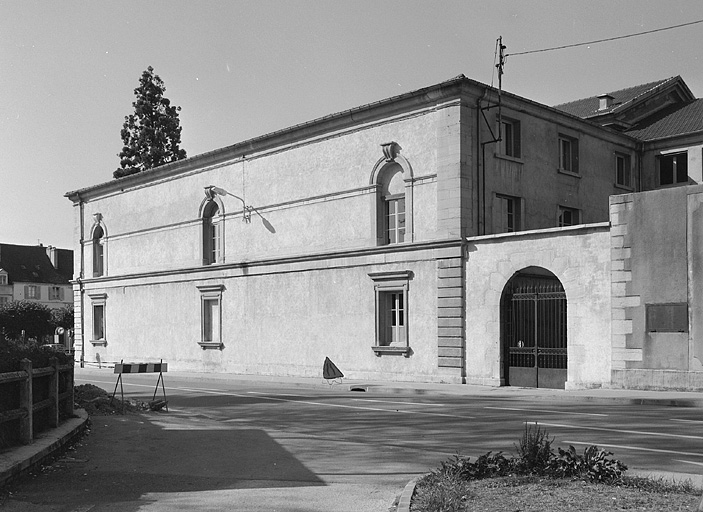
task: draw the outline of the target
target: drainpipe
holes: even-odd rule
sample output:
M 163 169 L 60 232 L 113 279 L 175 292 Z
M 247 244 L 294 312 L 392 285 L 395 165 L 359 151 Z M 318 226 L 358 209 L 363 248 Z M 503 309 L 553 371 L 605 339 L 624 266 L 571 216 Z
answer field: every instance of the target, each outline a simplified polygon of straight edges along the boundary
M 477 185 L 476 189 L 477 207 L 476 211 L 477 217 L 477 235 L 483 235 L 485 231 L 485 145 L 481 141 L 481 122 L 482 102 L 488 97 L 488 88 L 485 88 L 482 96 L 477 99 L 476 104 L 476 154 L 477 164 L 476 169 Z
M 638 180 L 637 187 L 635 187 L 635 191 L 638 192 L 644 190 L 642 181 L 643 173 L 644 148 L 644 142 L 638 142 L 637 147 L 637 168 Z
M 84 369 L 85 363 L 85 323 L 84 296 L 85 292 L 83 283 L 85 267 L 84 260 L 84 203 L 79 193 L 77 194 L 79 205 L 80 227 L 80 238 L 79 242 L 80 256 L 80 270 L 77 282 L 78 280 L 80 298 L 81 346 L 80 367 Z
M 477 235 L 486 235 L 485 222 L 486 205 L 485 164 L 485 146 L 496 141 L 481 142 L 481 126 L 482 102 L 489 96 L 489 88 L 485 88 L 482 96 L 477 99 L 476 147 L 477 151 L 477 201 L 478 205 L 477 210 Z M 499 105 L 499 115 L 500 113 L 500 103 Z

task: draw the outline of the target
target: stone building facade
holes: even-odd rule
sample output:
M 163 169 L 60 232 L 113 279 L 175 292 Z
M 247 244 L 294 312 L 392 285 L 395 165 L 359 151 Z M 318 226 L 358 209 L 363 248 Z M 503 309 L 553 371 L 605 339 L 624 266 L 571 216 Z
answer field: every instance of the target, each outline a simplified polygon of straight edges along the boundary
M 641 172 L 639 139 L 571 113 L 504 92 L 498 102 L 497 90 L 461 76 L 447 82 L 306 123 L 141 173 L 68 193 L 76 211 L 76 355 L 82 362 L 164 360 L 177 370 L 319 377 L 325 357 L 332 359 L 348 378 L 506 385 L 542 385 L 571 388 L 611 385 L 613 372 L 623 367 L 611 343 L 611 269 L 610 196 L 639 191 L 651 180 Z M 538 345 L 539 334 L 520 334 L 543 309 L 555 327 L 547 347 Z

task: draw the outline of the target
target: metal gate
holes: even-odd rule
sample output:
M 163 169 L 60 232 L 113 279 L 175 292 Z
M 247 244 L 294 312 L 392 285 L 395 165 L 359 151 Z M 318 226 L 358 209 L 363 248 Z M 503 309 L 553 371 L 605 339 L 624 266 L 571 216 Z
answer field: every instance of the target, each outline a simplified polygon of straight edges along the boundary
M 517 286 L 511 289 L 506 299 L 505 323 L 506 385 L 528 387 L 565 388 L 567 365 L 567 310 L 566 295 L 560 282 L 552 282 L 547 284 Z

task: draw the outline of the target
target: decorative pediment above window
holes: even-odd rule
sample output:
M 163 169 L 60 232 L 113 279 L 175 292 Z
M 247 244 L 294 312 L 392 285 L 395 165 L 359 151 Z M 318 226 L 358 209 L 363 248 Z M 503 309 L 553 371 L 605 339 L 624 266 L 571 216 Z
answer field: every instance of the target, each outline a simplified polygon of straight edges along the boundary
M 402 149 L 400 145 L 396 142 L 393 141 L 391 142 L 381 144 L 382 150 L 385 158 L 387 162 L 394 161 L 399 154 Z

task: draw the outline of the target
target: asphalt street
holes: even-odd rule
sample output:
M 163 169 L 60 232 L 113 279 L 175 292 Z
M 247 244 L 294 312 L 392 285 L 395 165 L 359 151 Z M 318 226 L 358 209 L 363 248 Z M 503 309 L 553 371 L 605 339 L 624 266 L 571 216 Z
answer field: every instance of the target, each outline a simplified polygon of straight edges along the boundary
M 614 456 L 634 469 L 694 473 L 703 473 L 703 418 L 700 408 L 575 401 L 565 395 L 544 401 L 522 394 L 471 395 L 429 392 L 413 393 L 351 391 L 349 386 L 268 381 L 213 379 L 165 374 L 169 412 L 119 417 L 93 417 L 93 430 L 75 454 L 38 477 L 18 483 L 14 497 L 6 505 L 11 512 L 22 510 L 51 511 L 156 510 L 386 511 L 409 480 L 438 466 L 439 462 L 457 454 L 477 456 L 491 450 L 512 453 L 526 425 L 537 423 L 551 434 L 556 446 L 574 445 L 579 450 L 592 443 L 614 452 Z M 157 377 L 152 374 L 124 375 L 125 396 L 151 400 Z M 116 376 L 106 371 L 77 374 L 77 384 L 90 382 L 112 392 Z

